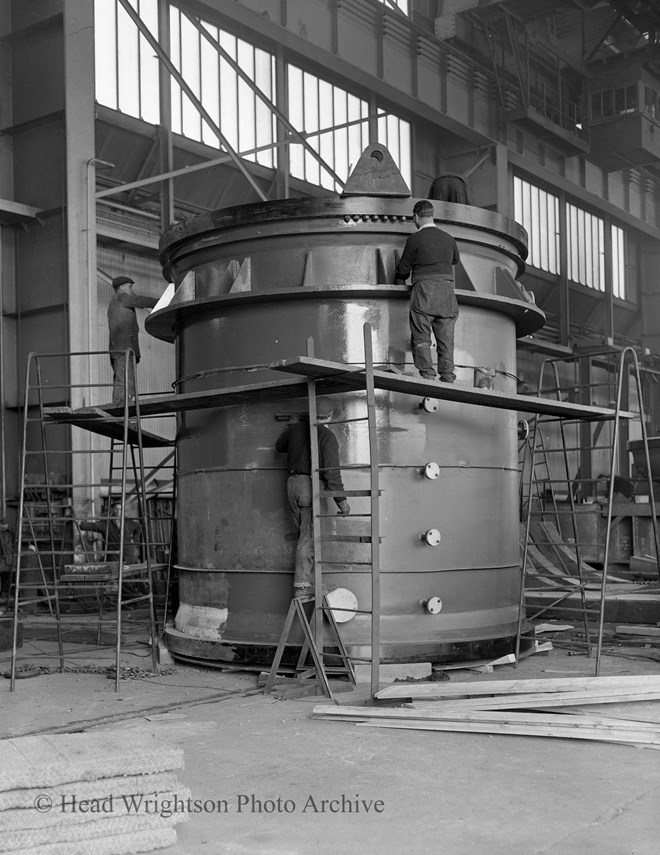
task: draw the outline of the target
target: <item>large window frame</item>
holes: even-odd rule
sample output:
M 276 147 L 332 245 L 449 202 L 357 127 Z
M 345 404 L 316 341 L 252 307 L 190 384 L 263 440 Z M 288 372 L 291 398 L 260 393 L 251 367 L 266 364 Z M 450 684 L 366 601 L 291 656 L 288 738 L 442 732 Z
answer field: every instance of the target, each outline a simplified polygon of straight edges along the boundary
M 560 274 L 560 202 L 559 197 L 518 176 L 514 176 L 514 216 L 517 221 L 522 223 L 527 232 L 529 240 L 527 263 L 540 270 L 555 275 Z
M 612 296 L 618 300 L 634 302 L 634 283 L 631 278 L 629 235 L 623 227 L 583 208 L 571 201 L 564 200 L 521 176 L 514 175 L 514 218 L 525 227 L 529 238 L 529 254 L 527 260 L 529 266 L 546 273 L 558 276 L 564 274 L 569 282 L 603 293 L 607 292 L 606 265 L 610 266 Z M 562 234 L 560 228 L 560 207 L 563 203 L 565 212 L 566 234 Z M 566 270 L 560 270 L 562 240 L 565 244 Z M 609 229 L 610 247 L 606 247 L 606 229 Z
M 276 164 L 276 119 L 269 107 L 210 42 L 176 6 L 170 6 L 170 49 L 171 59 L 230 145 L 245 159 L 273 169 Z M 276 80 L 276 64 L 274 55 L 207 22 L 201 21 L 203 29 L 251 79 L 260 92 L 271 102 L 275 100 Z M 220 148 L 219 136 L 207 124 L 176 80 L 171 80 L 172 113 L 171 120 L 172 131 L 210 146 Z
M 152 124 L 160 124 L 159 71 L 159 62 L 147 40 L 135 25 L 128 14 L 117 0 L 95 0 L 95 73 L 96 99 L 99 103 Z M 154 36 L 158 35 L 158 0 L 129 0 L 132 6 Z
M 243 158 L 270 169 L 282 166 L 282 156 L 278 154 L 277 119 L 267 100 L 276 105 L 277 91 L 288 91 L 288 111 L 278 105 L 330 169 L 324 169 L 318 159 L 292 137 L 287 144 L 290 176 L 338 192 L 370 139 L 373 127 L 369 100 L 287 62 L 284 66 L 285 86 L 278 86 L 277 74 L 280 68 L 273 54 L 202 20 L 203 33 L 174 3 L 169 5 L 170 59 L 229 145 Z M 118 0 L 95 0 L 97 102 L 153 124 L 159 124 L 159 62 L 146 40 Z M 168 121 L 173 132 L 215 148 L 222 147 L 218 135 L 175 79 L 170 79 L 171 113 Z M 412 172 L 411 127 L 403 118 L 376 108 L 377 141 L 387 146 L 408 185 Z M 158 38 L 158 0 L 129 0 L 154 37 Z M 264 97 L 259 96 L 231 63 L 210 42 L 214 39 L 239 68 L 247 74 Z M 407 0 L 397 3 L 404 13 L 408 8 Z
M 612 291 L 614 297 L 623 300 L 628 299 L 628 293 L 626 271 L 626 235 L 624 229 L 612 222 L 611 227 L 612 265 Z
M 324 161 L 343 182 L 370 141 L 370 118 L 368 101 L 289 62 L 287 70 L 288 116 L 294 127 L 303 128 L 307 142 L 314 146 Z M 379 110 L 377 119 L 378 141 L 387 147 L 408 185 L 411 179 L 411 129 L 409 124 L 399 117 Z M 289 167 L 291 176 L 338 192 L 342 188 L 313 155 L 300 144 L 293 142 L 289 145 Z
M 569 280 L 601 292 L 605 292 L 605 220 L 567 201 L 566 206 L 567 236 L 567 276 Z

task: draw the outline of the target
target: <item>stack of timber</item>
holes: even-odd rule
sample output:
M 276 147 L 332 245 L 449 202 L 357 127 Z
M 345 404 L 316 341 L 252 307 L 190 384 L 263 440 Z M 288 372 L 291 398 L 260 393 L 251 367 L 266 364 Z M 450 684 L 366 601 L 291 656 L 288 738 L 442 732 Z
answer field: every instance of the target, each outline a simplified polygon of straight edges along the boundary
M 177 838 L 175 824 L 186 820 L 189 790 L 178 785 L 175 770 L 183 767 L 183 752 L 154 738 L 119 730 L 88 733 L 28 736 L 0 741 L 0 853 L 18 853 L 22 855 L 118 855 L 148 851 L 174 845 Z
M 585 677 L 499 681 L 495 680 L 455 683 L 393 684 L 376 693 L 376 701 L 400 701 L 403 706 L 341 706 L 321 705 L 315 706 L 311 718 L 355 722 L 360 726 L 408 729 L 468 732 L 591 740 L 632 745 L 637 747 L 660 748 L 660 703 L 652 716 L 644 712 L 645 721 L 608 715 L 608 704 L 626 705 L 626 716 L 633 714 L 634 702 L 660 701 L 660 675 Z M 589 714 L 581 709 L 589 706 Z

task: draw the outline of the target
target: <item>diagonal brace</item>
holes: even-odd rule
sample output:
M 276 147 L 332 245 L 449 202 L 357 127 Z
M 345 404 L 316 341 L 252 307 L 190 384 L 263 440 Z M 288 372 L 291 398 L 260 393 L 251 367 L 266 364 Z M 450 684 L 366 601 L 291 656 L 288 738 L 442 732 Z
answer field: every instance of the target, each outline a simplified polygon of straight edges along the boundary
M 129 0 L 119 0 L 121 5 L 153 49 L 155 50 L 159 60 L 165 67 L 169 73 L 178 83 L 230 156 L 232 160 L 262 201 L 268 201 L 268 197 L 250 173 L 239 156 L 222 133 L 220 129 L 166 53 L 131 5 Z
M 211 45 L 214 49 L 230 66 L 234 71 L 251 89 L 254 93 L 270 110 L 296 140 L 302 144 L 304 148 L 341 187 L 345 184 L 321 156 L 273 102 L 255 83 L 252 79 L 231 56 L 208 32 L 202 25 L 200 19 L 191 15 L 186 9 L 182 8 L 180 10 L 199 32 Z

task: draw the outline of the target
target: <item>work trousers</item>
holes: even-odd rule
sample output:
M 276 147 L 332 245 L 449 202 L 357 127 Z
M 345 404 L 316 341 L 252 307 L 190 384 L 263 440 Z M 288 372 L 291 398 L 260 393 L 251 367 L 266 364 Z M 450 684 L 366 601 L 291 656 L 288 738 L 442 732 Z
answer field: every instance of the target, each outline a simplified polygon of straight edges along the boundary
M 413 361 L 422 377 L 435 378 L 435 371 L 431 351 L 432 333 L 435 338 L 437 349 L 437 363 L 440 380 L 446 382 L 454 382 L 454 330 L 459 311 L 455 293 L 453 276 L 435 276 L 415 282 L 412 288 L 409 313 Z
M 128 394 L 129 403 L 135 399 L 135 377 L 134 362 L 132 358 L 127 357 L 126 353 L 115 354 L 110 356 L 111 365 L 113 370 L 113 386 L 112 403 L 117 406 L 123 405 L 125 392 Z
M 435 338 L 437 349 L 437 369 L 441 382 L 454 382 L 455 378 L 454 367 L 454 331 L 457 317 L 435 317 L 411 309 L 410 314 L 411 342 L 414 365 L 423 377 L 435 378 L 435 370 L 431 350 L 431 332 Z
M 289 477 L 287 483 L 287 496 L 294 524 L 298 537 L 295 555 L 294 587 L 312 587 L 314 583 L 313 513 L 312 506 L 312 487 L 310 475 L 296 474 Z

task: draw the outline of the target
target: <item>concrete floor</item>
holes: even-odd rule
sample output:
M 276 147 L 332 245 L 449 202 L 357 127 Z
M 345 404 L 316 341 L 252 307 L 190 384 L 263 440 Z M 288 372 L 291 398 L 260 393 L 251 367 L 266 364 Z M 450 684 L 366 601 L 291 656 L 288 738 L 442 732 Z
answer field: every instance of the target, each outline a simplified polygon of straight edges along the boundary
M 660 830 L 660 755 L 654 750 L 594 742 L 509 736 L 369 729 L 350 723 L 311 720 L 309 714 L 322 697 L 283 701 L 255 693 L 256 675 L 176 665 L 172 674 L 126 681 L 115 694 L 114 683 L 102 674 L 47 674 L 17 682 L 16 692 L 9 693 L 9 680 L 0 681 L 0 715 L 2 737 L 59 729 L 117 729 L 153 735 L 185 751 L 185 767 L 177 776 L 197 800 L 227 801 L 227 812 L 196 813 L 178 827 L 178 845 L 160 851 L 165 855 L 205 853 L 235 855 L 307 855 L 311 853 L 395 853 L 459 855 L 657 855 Z M 555 650 L 525 659 L 517 670 L 504 665 L 488 676 L 465 670 L 451 672 L 452 681 L 593 675 L 593 661 Z M 660 663 L 643 659 L 605 657 L 602 674 L 660 674 Z M 342 799 L 382 803 L 382 812 L 315 813 L 322 799 Z M 613 707 L 617 714 L 660 721 L 660 701 Z M 341 704 L 359 704 L 368 698 L 367 685 L 335 696 Z M 126 665 L 143 667 L 150 660 L 126 654 Z M 268 813 L 267 800 L 281 799 L 282 810 Z M 7 668 L 8 655 L 0 652 L 0 670 Z M 237 693 L 219 701 L 219 693 Z

